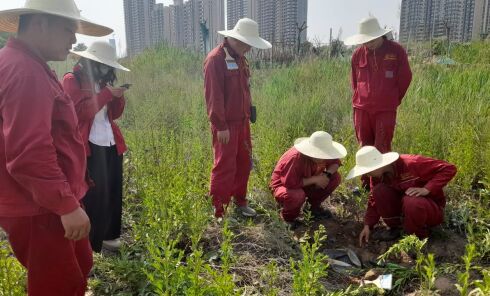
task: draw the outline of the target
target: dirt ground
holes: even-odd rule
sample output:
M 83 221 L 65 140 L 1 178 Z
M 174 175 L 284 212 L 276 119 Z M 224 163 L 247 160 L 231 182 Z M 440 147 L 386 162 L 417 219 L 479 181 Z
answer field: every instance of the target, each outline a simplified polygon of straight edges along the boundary
M 300 259 L 299 242 L 308 231 L 311 237 L 321 224 L 325 227 L 327 237 L 320 250 L 343 249 L 348 248 L 354 252 L 362 263 L 362 267 L 347 273 L 335 269 L 331 266 L 328 270 L 328 276 L 324 283 L 327 289 L 332 290 L 344 289 L 350 285 L 357 286 L 366 275 L 376 270 L 377 257 L 386 252 L 397 241 L 381 242 L 372 240 L 364 247 L 359 246 L 358 236 L 362 228 L 362 222 L 356 221 L 354 217 L 341 218 L 337 211 L 336 205 L 328 203 L 328 207 L 334 213 L 334 217 L 326 220 L 313 221 L 308 225 L 302 225 L 292 231 L 281 221 L 276 221 L 260 215 L 252 222 L 237 215 L 232 215 L 229 221 L 230 228 L 234 231 L 235 235 L 233 241 L 234 253 L 238 260 L 234 271 L 238 276 L 238 282 L 240 286 L 256 287 L 254 292 L 260 292 L 261 287 L 265 287 L 264 272 L 268 263 L 275 262 L 279 268 L 275 280 L 275 286 L 280 288 L 280 295 L 289 295 L 291 291 L 291 273 L 289 269 L 290 263 L 289 258 Z M 459 263 L 465 251 L 466 242 L 465 238 L 446 228 L 440 227 L 433 230 L 431 237 L 427 244 L 425 252 L 434 254 L 437 266 L 446 263 Z M 213 250 L 209 256 L 213 256 L 212 252 L 219 250 L 221 224 L 211 224 L 203 238 L 204 250 Z M 456 281 L 454 274 L 442 274 L 438 276 L 436 284 L 442 295 L 457 295 L 454 285 Z M 412 269 L 415 263 L 414 259 L 407 254 L 390 262 Z M 407 286 L 403 295 L 417 295 L 414 287 Z

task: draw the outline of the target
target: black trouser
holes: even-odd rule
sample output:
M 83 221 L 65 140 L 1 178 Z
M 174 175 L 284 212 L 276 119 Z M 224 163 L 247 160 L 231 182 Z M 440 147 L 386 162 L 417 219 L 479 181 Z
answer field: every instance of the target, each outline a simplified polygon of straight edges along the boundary
M 122 203 L 122 155 L 118 155 L 116 146 L 104 147 L 89 143 L 91 151 L 91 155 L 87 160 L 89 175 L 96 185 L 90 188 L 83 200 L 88 217 L 89 216 L 91 224 L 91 229 L 89 237 L 93 251 L 100 252 L 102 248 L 102 242 L 105 240 L 111 240 L 119 238 L 121 233 Z

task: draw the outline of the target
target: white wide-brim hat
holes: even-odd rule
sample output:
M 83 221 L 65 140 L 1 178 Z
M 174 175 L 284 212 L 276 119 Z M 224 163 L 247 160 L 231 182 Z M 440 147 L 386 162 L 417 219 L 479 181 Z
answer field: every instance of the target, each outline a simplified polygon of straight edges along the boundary
M 346 178 L 348 180 L 368 173 L 383 167 L 390 164 L 394 162 L 399 158 L 399 154 L 395 152 L 390 152 L 383 154 L 379 152 L 379 150 L 372 146 L 363 146 L 356 154 L 356 165 L 351 169 Z
M 232 30 L 228 30 L 218 31 L 218 33 L 226 37 L 230 37 L 241 41 L 253 47 L 260 49 L 268 49 L 273 46 L 268 41 L 264 39 L 259 36 L 259 28 L 258 24 L 254 20 L 247 18 L 240 19 Z
M 116 49 L 111 46 L 108 42 L 100 41 L 95 41 L 84 51 L 78 51 L 70 50 L 70 52 L 76 55 L 107 65 L 113 68 L 129 72 L 130 70 L 118 63 L 117 58 Z
M 348 46 L 355 45 L 363 44 L 373 40 L 380 37 L 384 36 L 393 31 L 389 29 L 382 29 L 379 24 L 378 20 L 374 17 L 369 17 L 362 20 L 359 24 L 359 33 L 355 35 L 349 37 L 344 40 L 344 44 Z
M 15 9 L 0 11 L 0 31 L 14 33 L 18 31 L 19 18 L 21 15 L 34 14 L 45 14 L 57 16 L 73 20 L 79 23 L 78 24 L 77 33 L 92 36 L 105 36 L 113 32 L 113 29 L 95 23 L 86 19 L 80 15 L 80 11 L 73 0 L 27 0 L 24 7 Z
M 333 141 L 331 135 L 326 132 L 322 131 L 316 131 L 309 137 L 299 138 L 295 140 L 294 146 L 300 153 L 313 158 L 320 159 L 335 159 L 344 158 L 347 154 L 345 147 L 339 143 Z

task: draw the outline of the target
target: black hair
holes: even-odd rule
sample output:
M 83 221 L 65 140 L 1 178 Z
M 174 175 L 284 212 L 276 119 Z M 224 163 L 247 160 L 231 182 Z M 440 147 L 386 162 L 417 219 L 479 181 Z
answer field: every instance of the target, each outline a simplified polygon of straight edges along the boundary
M 112 67 L 92 60 L 85 58 L 81 58 L 77 64 L 81 67 L 81 71 L 82 71 L 92 80 L 97 83 L 101 83 L 103 85 L 107 85 L 114 86 L 114 84 L 117 80 L 117 77 L 115 73 L 115 69 Z M 102 74 L 100 68 L 103 66 L 109 67 L 108 73 L 104 75 Z M 75 75 L 79 81 L 80 80 L 76 73 Z
M 18 31 L 20 33 L 25 32 L 31 21 L 33 16 L 33 14 L 24 14 L 26 15 L 21 15 L 19 16 Z

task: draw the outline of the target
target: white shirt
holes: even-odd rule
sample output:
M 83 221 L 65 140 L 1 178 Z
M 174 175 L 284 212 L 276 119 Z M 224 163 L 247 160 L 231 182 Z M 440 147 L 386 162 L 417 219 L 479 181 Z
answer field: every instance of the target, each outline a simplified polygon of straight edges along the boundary
M 92 124 L 91 129 L 89 136 L 89 141 L 94 144 L 100 146 L 109 147 L 115 145 L 115 141 L 114 136 L 110 122 L 108 117 L 107 108 L 106 104 L 95 116 L 94 120 Z M 96 85 L 96 93 L 100 93 L 100 89 L 98 85 Z

